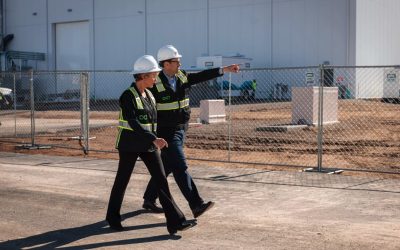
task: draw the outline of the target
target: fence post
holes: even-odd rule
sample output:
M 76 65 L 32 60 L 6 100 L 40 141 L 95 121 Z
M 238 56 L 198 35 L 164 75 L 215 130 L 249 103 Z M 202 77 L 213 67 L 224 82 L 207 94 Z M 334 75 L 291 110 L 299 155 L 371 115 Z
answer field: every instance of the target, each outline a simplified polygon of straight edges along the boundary
M 317 164 L 318 172 L 322 172 L 322 166 L 323 146 L 323 95 L 324 75 L 324 65 L 320 65 L 319 69 L 320 69 L 319 93 L 318 106 L 318 124 L 317 122 L 318 130 L 317 141 L 318 145 L 318 149 Z
M 229 116 L 228 123 L 228 162 L 232 161 L 231 160 L 231 125 L 231 84 L 232 74 L 230 71 L 229 76 L 229 81 L 228 98 L 228 112 Z
M 14 106 L 13 104 L 14 108 L 14 133 L 15 139 L 17 136 L 17 103 L 16 86 L 16 74 L 14 71 L 13 76 L 13 89 L 14 93 L 13 98 Z
M 31 115 L 31 145 L 34 146 L 35 144 L 35 110 L 34 93 L 33 74 L 33 70 L 32 68 L 29 72 L 30 76 L 30 97 Z
M 88 154 L 89 148 L 89 114 L 88 116 L 89 110 L 89 103 L 88 82 L 88 73 L 83 71 L 80 75 L 80 102 L 81 124 L 81 133 L 80 140 L 83 140 L 84 144 L 82 145 L 83 147 L 84 154 Z

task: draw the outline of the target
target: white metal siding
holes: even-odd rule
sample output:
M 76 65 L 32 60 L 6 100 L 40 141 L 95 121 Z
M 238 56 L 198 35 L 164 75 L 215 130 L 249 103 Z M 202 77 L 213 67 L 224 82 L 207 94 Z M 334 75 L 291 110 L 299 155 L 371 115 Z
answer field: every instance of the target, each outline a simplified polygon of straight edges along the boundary
M 357 48 L 356 61 L 356 65 L 400 65 L 400 37 L 399 26 L 400 0 L 357 0 L 356 9 L 356 50 Z
M 184 66 L 188 67 L 196 65 L 196 57 L 201 55 L 207 53 L 207 0 L 170 0 L 168 1 L 162 0 L 147 1 L 148 18 L 147 35 L 147 42 L 148 46 L 147 53 L 155 55 L 160 47 L 167 44 L 173 44 L 179 51 L 183 55 L 182 62 Z
M 10 34 L 14 34 L 14 39 L 9 44 L 9 50 L 15 50 L 30 51 L 47 53 L 47 25 L 46 20 L 47 16 L 46 9 L 46 0 L 27 1 L 25 0 L 14 0 L 12 1 L 6 1 L 5 8 L 6 16 L 5 25 L 5 35 Z
M 273 2 L 273 47 L 271 52 L 273 53 L 273 67 L 300 66 L 317 65 L 327 61 L 335 65 L 345 65 L 347 58 L 347 31 L 348 27 L 347 12 L 347 0 L 338 0 L 334 1 L 326 0 L 284 0 Z
M 271 61 L 271 0 L 250 0 L 246 1 L 240 0 L 219 0 L 217 1 L 210 1 L 210 17 L 209 21 L 210 45 L 210 55 L 216 55 L 231 56 L 238 53 L 253 59 L 252 63 L 254 67 L 268 67 L 272 66 Z
M 196 64 L 196 57 L 204 55 L 220 55 L 229 56 L 239 53 L 253 59 L 252 67 L 272 67 L 317 65 L 327 60 L 333 65 L 377 65 L 400 64 L 400 35 L 397 15 L 400 11 L 400 1 L 394 0 L 231 0 L 94 0 L 5 0 L 5 34 L 15 34 L 9 48 L 15 50 L 41 52 L 46 53 L 47 63 L 38 67 L 51 70 L 55 68 L 55 27 L 58 23 L 87 21 L 89 25 L 89 53 L 91 69 L 98 70 L 130 69 L 135 59 L 144 53 L 156 55 L 158 48 L 166 44 L 174 44 L 183 56 L 183 67 L 188 68 Z M 111 90 L 120 91 L 117 88 L 96 89 L 96 96 L 106 96 Z M 382 79 L 380 79 L 375 92 L 382 95 Z M 359 92 L 361 97 L 369 95 L 372 90 Z M 103 84 L 97 75 L 93 84 Z M 365 84 L 364 79 L 358 78 L 357 84 Z M 128 84 L 125 79 L 119 86 L 124 87 Z M 357 91 L 363 89 L 361 85 L 356 87 Z
M 95 52 L 95 65 L 96 69 L 105 70 L 120 70 L 122 69 L 131 70 L 134 62 L 137 58 L 144 54 L 145 48 L 145 1 L 131 1 L 127 0 L 115 1 L 101 0 L 96 2 L 95 9 L 95 25 L 94 30 Z

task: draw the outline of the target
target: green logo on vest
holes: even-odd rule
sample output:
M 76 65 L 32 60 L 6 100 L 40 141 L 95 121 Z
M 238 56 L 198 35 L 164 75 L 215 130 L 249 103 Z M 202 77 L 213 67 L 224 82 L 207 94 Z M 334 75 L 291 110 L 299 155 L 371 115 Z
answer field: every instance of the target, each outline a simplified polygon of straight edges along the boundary
M 139 120 L 142 120 L 147 121 L 147 115 L 139 115 Z
M 160 98 L 164 101 L 170 100 L 171 97 L 170 96 L 167 96 Z

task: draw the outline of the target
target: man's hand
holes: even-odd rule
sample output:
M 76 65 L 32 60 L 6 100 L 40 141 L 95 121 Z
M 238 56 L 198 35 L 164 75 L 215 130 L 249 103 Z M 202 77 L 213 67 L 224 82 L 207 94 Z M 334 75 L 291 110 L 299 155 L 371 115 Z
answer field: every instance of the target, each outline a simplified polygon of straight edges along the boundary
M 223 72 L 225 73 L 230 72 L 235 73 L 239 72 L 240 68 L 238 64 L 234 64 L 227 66 L 223 67 Z
M 169 147 L 168 146 L 167 140 L 166 142 L 163 138 L 156 138 L 153 142 L 153 143 L 157 148 L 161 149 L 165 147 Z

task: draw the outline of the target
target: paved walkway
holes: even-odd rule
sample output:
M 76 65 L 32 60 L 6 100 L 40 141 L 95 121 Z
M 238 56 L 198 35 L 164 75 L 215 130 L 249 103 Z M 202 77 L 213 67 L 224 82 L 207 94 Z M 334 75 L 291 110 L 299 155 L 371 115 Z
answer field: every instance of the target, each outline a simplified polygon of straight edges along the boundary
M 213 167 L 211 162 L 208 166 L 190 166 L 203 198 L 215 200 L 216 206 L 198 219 L 198 225 L 173 237 L 168 235 L 163 215 L 147 213 L 141 209 L 142 195 L 149 178 L 147 171 L 140 162 L 137 167 L 127 190 L 122 211 L 124 219 L 123 225 L 129 230 L 117 233 L 110 230 L 104 220 L 109 193 L 115 176 L 118 161 L 83 158 L 17 154 L 0 152 L 0 249 L 400 249 L 400 180 L 371 177 L 357 177 L 311 173 L 302 173 Z M 169 178 L 171 189 L 176 201 L 189 219 L 193 219 L 188 206 L 173 180 Z

